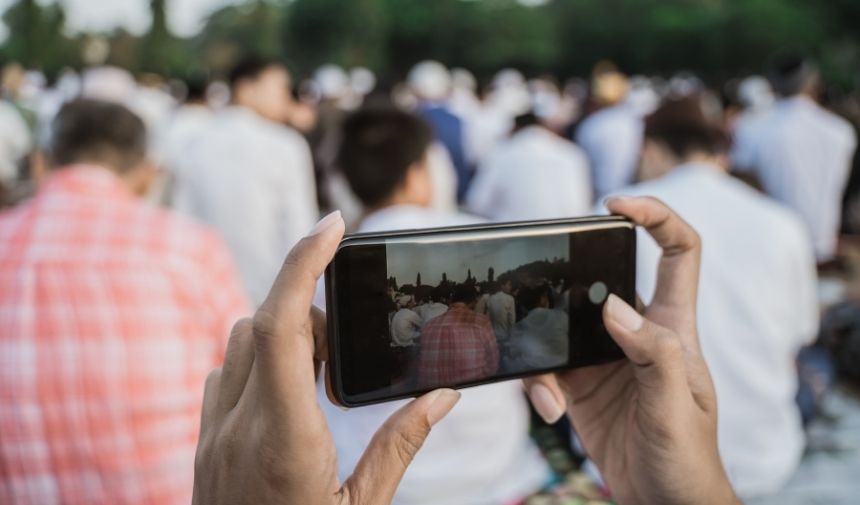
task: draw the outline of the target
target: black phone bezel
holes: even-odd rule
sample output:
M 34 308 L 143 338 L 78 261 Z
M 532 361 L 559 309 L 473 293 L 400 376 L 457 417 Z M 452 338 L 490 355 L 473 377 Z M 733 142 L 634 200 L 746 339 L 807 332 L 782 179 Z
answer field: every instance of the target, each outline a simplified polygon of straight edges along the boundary
M 343 237 L 330 264 L 325 269 L 325 293 L 327 314 L 337 315 L 337 299 L 335 295 L 335 259 L 342 249 L 349 247 L 355 242 L 361 242 L 365 246 L 367 240 L 379 240 L 380 245 L 384 245 L 386 239 L 432 236 L 432 235 L 479 231 L 520 229 L 562 225 L 626 224 L 632 235 L 629 263 L 630 270 L 628 299 L 624 300 L 632 305 L 635 303 L 636 251 L 636 225 L 626 217 L 613 215 L 556 219 L 463 225 L 459 226 L 348 234 Z M 327 317 L 328 360 L 326 367 L 334 400 L 344 407 L 352 408 L 417 397 L 438 388 L 433 388 L 367 400 L 353 400 L 344 391 L 339 367 L 340 335 L 336 317 Z M 618 360 L 609 359 L 578 366 L 564 366 L 494 377 L 461 385 L 453 386 L 457 389 L 467 388 L 588 366 L 596 365 Z

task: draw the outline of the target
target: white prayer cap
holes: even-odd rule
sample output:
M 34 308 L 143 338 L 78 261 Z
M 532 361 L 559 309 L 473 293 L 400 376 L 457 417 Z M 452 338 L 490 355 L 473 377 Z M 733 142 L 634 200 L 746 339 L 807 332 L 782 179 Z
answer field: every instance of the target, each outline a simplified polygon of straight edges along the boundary
M 522 73 L 515 69 L 511 68 L 506 68 L 499 71 L 494 77 L 492 84 L 494 88 L 511 87 L 525 87 L 525 79 Z
M 770 83 L 763 76 L 750 76 L 741 81 L 738 87 L 738 98 L 743 105 L 754 109 L 763 108 L 772 104 L 774 100 L 774 94 Z
M 474 92 L 477 88 L 477 81 L 474 75 L 469 70 L 462 68 L 455 68 L 451 70 L 452 84 L 453 88 L 466 90 Z
M 705 88 L 704 84 L 699 77 L 692 73 L 684 71 L 676 74 L 669 80 L 669 93 L 674 97 L 682 97 L 698 93 L 704 90 Z
M 656 111 L 660 104 L 660 97 L 650 79 L 644 76 L 633 76 L 630 80 L 630 87 L 626 101 L 632 108 L 638 116 L 643 117 L 647 116 Z
M 317 86 L 320 94 L 323 98 L 332 99 L 336 99 L 341 98 L 348 93 L 350 86 L 350 79 L 346 72 L 340 67 L 334 64 L 327 64 L 320 67 L 315 71 L 313 79 Z
M 410 295 L 402 295 L 397 299 L 397 303 L 401 306 L 405 306 L 411 302 L 412 300 L 412 296 Z
M 372 71 L 364 67 L 356 67 L 350 70 L 349 77 L 352 91 L 361 96 L 364 96 L 372 92 L 376 84 L 376 76 Z
M 429 100 L 444 100 L 449 94 L 451 87 L 451 75 L 446 67 L 437 61 L 428 60 L 419 63 L 412 68 L 408 75 L 407 81 L 413 91 L 422 98 Z
M 127 71 L 117 67 L 107 66 L 89 68 L 85 70 L 81 78 L 81 97 L 125 104 L 132 100 L 137 90 L 137 85 L 132 75 Z
M 527 82 L 530 97 L 531 109 L 538 118 L 543 119 L 549 119 L 555 116 L 559 111 L 561 96 L 557 86 L 552 82 L 545 79 L 532 79 Z

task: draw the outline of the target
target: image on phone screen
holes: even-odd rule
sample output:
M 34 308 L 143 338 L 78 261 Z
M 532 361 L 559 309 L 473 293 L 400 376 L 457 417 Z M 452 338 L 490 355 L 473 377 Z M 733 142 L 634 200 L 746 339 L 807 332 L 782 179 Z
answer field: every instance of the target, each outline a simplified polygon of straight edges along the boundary
M 518 230 L 492 230 L 383 238 L 379 242 L 341 248 L 335 260 L 337 304 L 336 354 L 336 391 L 351 405 L 413 395 L 440 387 L 458 387 L 622 358 L 621 351 L 607 335 L 601 319 L 602 304 L 610 292 L 632 301 L 632 254 L 635 233 L 624 221 L 617 226 L 572 229 L 568 226 L 550 225 Z

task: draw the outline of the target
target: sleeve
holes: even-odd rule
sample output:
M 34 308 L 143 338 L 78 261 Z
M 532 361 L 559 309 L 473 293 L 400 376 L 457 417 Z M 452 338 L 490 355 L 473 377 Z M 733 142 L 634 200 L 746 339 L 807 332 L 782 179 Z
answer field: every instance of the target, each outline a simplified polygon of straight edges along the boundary
M 796 234 L 802 240 L 797 240 L 797 254 L 793 256 L 795 263 L 789 271 L 794 272 L 795 279 L 793 284 L 796 296 L 796 310 L 792 313 L 796 314 L 797 322 L 795 326 L 798 330 L 797 337 L 797 348 L 813 343 L 818 336 L 819 326 L 819 314 L 817 284 L 817 274 L 816 263 L 810 239 L 805 229 L 798 222 Z
M 210 313 L 210 321 L 212 321 L 212 336 L 219 342 L 218 353 L 218 363 L 222 363 L 226 350 L 226 346 L 233 326 L 240 318 L 249 317 L 253 314 L 251 303 L 242 285 L 236 268 L 228 249 L 221 239 L 213 235 L 209 240 L 200 264 L 204 265 L 201 277 L 207 281 L 202 294 L 207 297 L 205 301 Z

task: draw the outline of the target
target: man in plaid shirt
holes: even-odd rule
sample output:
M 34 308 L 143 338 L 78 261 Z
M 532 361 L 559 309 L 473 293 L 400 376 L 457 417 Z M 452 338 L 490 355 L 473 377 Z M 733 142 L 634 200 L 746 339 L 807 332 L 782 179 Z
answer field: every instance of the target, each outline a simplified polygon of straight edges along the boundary
M 421 387 L 431 387 L 456 384 L 488 377 L 497 371 L 499 364 L 499 352 L 495 334 L 489 318 L 474 311 L 477 300 L 477 293 L 473 285 L 461 284 L 455 288 L 452 298 L 452 303 L 446 313 L 431 320 L 423 327 L 420 340 L 419 377 L 418 382 Z
M 80 99 L 65 106 L 55 120 L 51 151 L 53 170 L 33 200 L 0 215 L 0 504 L 190 504 L 194 462 L 204 381 L 210 369 L 221 365 L 232 323 L 250 310 L 225 245 L 206 228 L 150 206 L 137 197 L 152 181 L 154 169 L 145 163 L 146 133 L 142 121 L 122 106 Z

